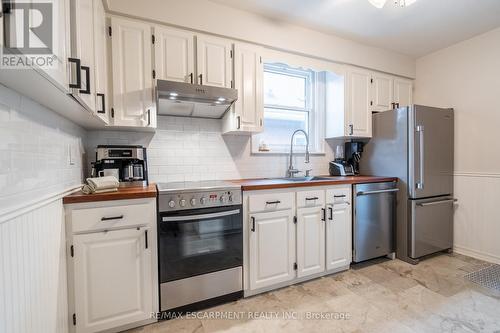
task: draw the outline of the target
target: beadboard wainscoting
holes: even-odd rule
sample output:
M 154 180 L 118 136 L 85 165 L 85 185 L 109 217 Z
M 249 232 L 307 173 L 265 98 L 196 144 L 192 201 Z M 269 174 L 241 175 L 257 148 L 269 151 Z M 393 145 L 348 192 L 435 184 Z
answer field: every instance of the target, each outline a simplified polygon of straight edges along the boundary
M 40 333 L 68 333 L 68 320 L 66 266 L 64 215 L 62 202 L 60 198 L 31 211 L 12 219 L 0 223 L 0 294 L 2 298 L 0 302 L 0 332 L 17 333 L 35 332 Z
M 499 264 L 500 264 L 500 243 L 498 238 L 500 234 L 500 219 L 497 212 L 500 195 L 500 174 L 465 172 L 456 172 L 454 176 L 455 195 L 458 200 L 455 213 L 454 226 L 454 251 L 463 254 Z
M 160 182 L 237 179 L 243 178 L 281 177 L 285 176 L 289 158 L 287 154 L 251 155 L 251 136 L 222 135 L 222 120 L 214 119 L 200 119 L 165 116 L 159 116 L 158 121 L 158 127 L 155 133 L 142 133 L 118 131 L 89 131 L 86 149 L 89 153 L 89 163 L 95 160 L 95 150 L 98 144 L 113 144 L 142 145 L 148 148 L 148 161 L 150 182 Z M 328 162 L 333 159 L 333 152 L 335 145 L 344 142 L 335 140 L 325 142 L 325 153 L 320 155 L 312 154 L 310 164 L 304 165 L 304 154 L 297 154 L 294 164 L 300 170 L 312 169 L 311 174 L 316 175 L 328 175 Z

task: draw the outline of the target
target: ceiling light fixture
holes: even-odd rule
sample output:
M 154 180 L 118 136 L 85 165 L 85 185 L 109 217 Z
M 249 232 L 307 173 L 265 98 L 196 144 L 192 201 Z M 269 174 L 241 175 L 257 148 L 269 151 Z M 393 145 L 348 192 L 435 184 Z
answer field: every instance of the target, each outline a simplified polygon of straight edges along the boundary
M 409 6 L 417 1 L 418 0 L 393 0 L 396 6 L 397 5 L 403 7 Z M 374 6 L 380 9 L 384 7 L 387 2 L 387 0 L 367 0 Z
M 368 0 L 371 4 L 377 8 L 381 9 L 381 8 L 385 7 L 384 6 L 387 1 L 388 0 Z

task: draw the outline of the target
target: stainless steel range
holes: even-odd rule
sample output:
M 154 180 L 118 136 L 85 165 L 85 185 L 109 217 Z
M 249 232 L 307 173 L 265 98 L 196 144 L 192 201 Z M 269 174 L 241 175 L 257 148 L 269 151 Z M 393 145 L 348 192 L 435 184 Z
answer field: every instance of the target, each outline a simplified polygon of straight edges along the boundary
M 158 193 L 158 217 L 160 298 L 160 311 L 192 311 L 243 297 L 242 284 L 243 249 L 242 224 L 242 198 L 241 187 L 233 183 L 220 181 L 161 183 L 157 185 Z

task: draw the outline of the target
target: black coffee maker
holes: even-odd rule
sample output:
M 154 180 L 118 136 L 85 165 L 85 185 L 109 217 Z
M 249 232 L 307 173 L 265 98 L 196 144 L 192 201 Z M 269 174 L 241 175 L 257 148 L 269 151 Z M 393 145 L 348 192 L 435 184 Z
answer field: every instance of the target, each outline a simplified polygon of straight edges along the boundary
M 363 150 L 364 143 L 362 142 L 356 141 L 352 141 L 350 142 L 346 142 L 345 145 L 345 159 L 348 164 L 352 165 L 353 170 L 355 175 L 359 175 L 359 164 Z
M 146 148 L 141 146 L 109 145 L 98 145 L 96 152 L 96 161 L 92 163 L 91 177 L 114 176 L 119 180 L 121 186 L 148 186 L 147 158 L 146 153 Z

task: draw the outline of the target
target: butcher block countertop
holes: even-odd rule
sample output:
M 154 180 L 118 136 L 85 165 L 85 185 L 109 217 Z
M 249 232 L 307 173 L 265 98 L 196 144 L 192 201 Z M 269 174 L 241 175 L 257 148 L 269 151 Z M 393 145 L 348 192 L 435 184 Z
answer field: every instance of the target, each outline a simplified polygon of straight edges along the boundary
M 135 187 L 119 187 L 117 192 L 110 192 L 95 194 L 86 194 L 80 191 L 68 195 L 63 198 L 63 204 L 70 204 L 92 202 L 101 201 L 122 200 L 144 198 L 155 198 L 157 194 L 156 185 L 154 184 L 150 184 L 144 187 L 140 186 Z
M 241 185 L 243 191 L 263 190 L 300 187 L 324 186 L 329 185 L 353 184 L 396 181 L 399 179 L 395 177 L 360 176 L 335 176 L 331 177 L 325 176 L 320 177 L 325 179 L 300 182 L 302 181 L 292 181 L 284 179 L 275 178 L 259 179 L 251 179 L 233 180 L 233 182 Z

